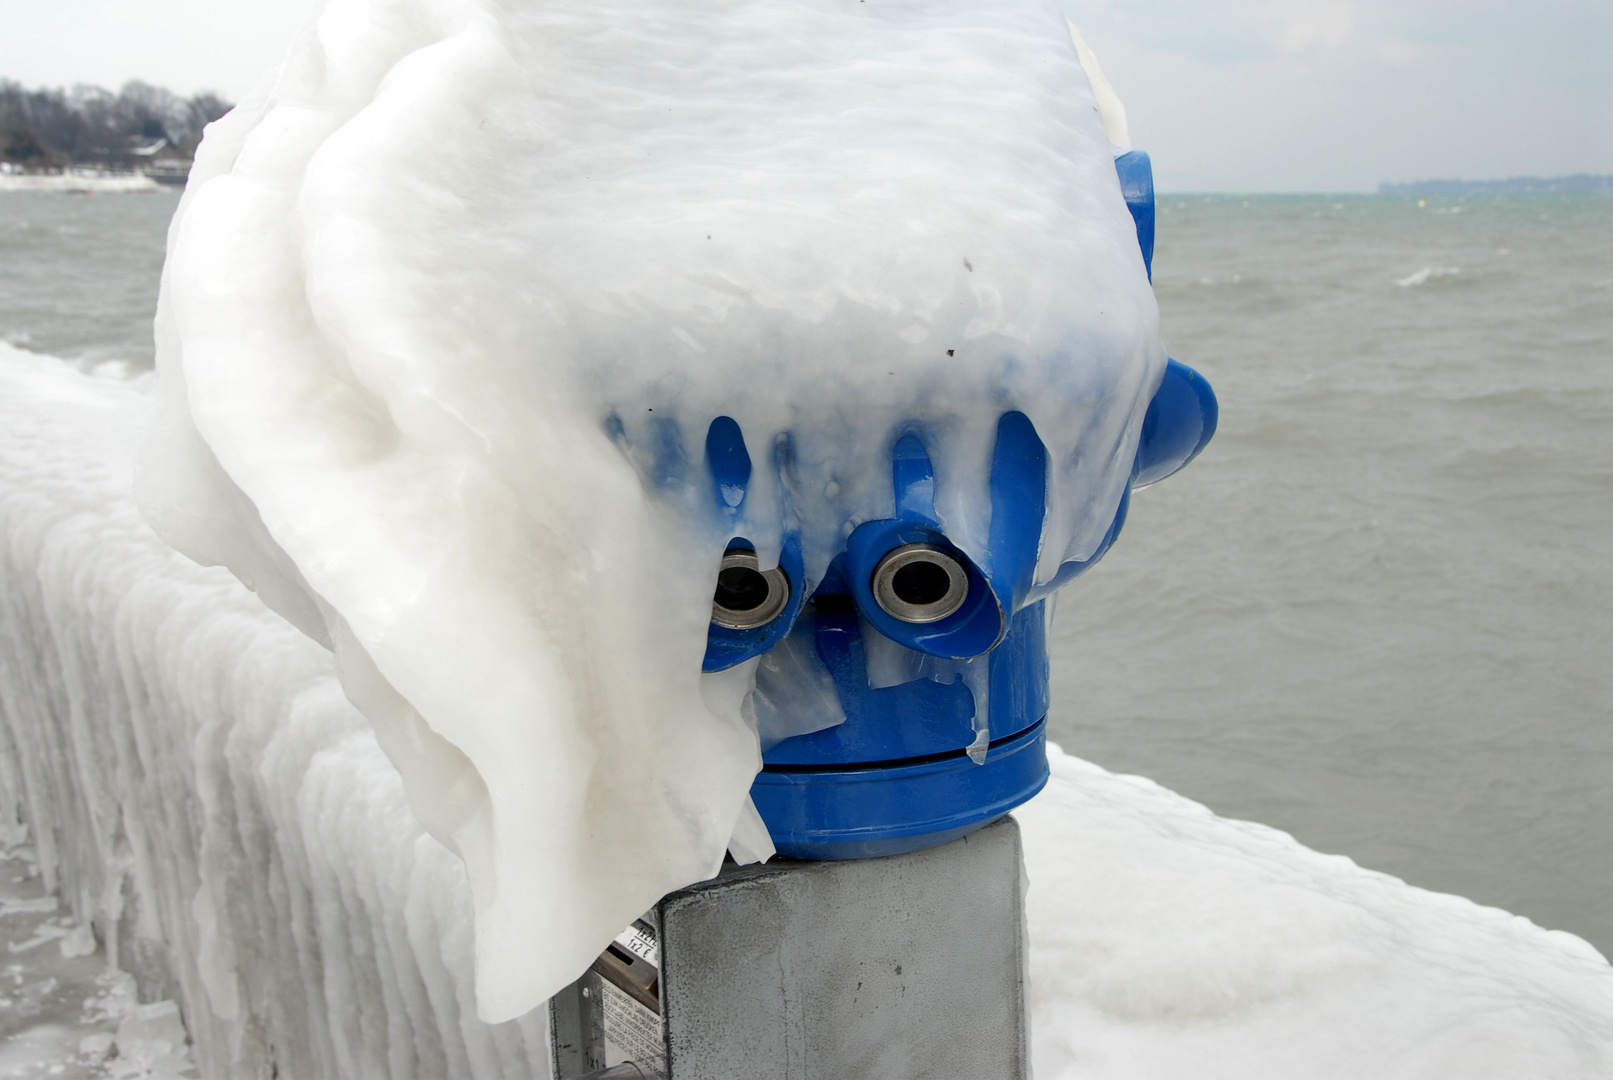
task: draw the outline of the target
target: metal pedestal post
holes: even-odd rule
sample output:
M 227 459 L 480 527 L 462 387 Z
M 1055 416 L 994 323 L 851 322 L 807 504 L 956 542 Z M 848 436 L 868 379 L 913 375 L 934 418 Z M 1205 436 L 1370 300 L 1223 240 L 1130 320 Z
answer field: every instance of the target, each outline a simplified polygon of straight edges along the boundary
M 671 1080 L 942 1080 L 1022 1080 L 1027 1075 L 1023 879 L 1018 824 L 1006 817 L 968 836 L 936 848 L 885 858 L 824 862 L 777 860 L 765 866 L 728 867 L 716 878 L 669 895 L 597 962 L 592 971 L 550 1003 L 557 1078 L 663 1076 Z

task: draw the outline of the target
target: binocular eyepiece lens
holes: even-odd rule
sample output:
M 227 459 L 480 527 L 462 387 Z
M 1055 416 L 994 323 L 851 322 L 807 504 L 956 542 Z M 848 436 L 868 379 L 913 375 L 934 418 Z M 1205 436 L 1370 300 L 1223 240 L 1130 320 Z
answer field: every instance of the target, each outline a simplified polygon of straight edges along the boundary
M 907 623 L 923 624 L 936 622 L 956 612 L 962 605 L 968 594 L 968 576 L 958 559 L 945 550 L 930 544 L 908 544 L 893 550 L 884 557 L 875 569 L 871 584 L 876 602 L 888 614 Z
M 787 576 L 777 567 L 764 572 L 760 570 L 754 550 L 734 549 L 726 552 L 720 565 L 713 601 L 711 622 L 725 628 L 737 630 L 753 629 L 768 624 L 782 612 L 789 598 L 790 588 Z
M 714 603 L 729 611 L 753 611 L 766 605 L 771 589 L 767 578 L 757 570 L 746 567 L 732 567 L 720 571 L 714 597 Z

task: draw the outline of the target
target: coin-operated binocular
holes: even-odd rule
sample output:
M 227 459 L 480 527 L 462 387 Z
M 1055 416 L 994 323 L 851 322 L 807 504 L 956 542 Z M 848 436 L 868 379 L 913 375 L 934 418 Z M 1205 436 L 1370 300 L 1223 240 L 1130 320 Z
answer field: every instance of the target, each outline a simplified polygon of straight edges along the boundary
M 891 855 L 939 844 L 976 830 L 1033 796 L 1048 780 L 1045 725 L 1048 709 L 1047 596 L 1092 566 L 1116 540 L 1127 515 L 1130 490 L 1163 479 L 1193 460 L 1214 434 L 1219 409 L 1211 387 L 1195 371 L 1172 360 L 1145 414 L 1130 482 L 1104 538 L 1089 559 L 1062 564 L 1050 581 L 1034 582 L 1047 502 L 1048 454 L 1030 419 L 1016 411 L 999 418 L 989 476 L 991 511 L 988 547 L 977 562 L 951 542 L 936 513 L 936 477 L 921 437 L 906 433 L 895 441 L 889 462 L 895 516 L 858 524 L 808 597 L 799 544 L 786 537 L 777 566 L 763 570 L 747 542 L 735 539 L 721 557 L 704 669 L 718 672 L 761 654 L 757 690 L 778 709 L 832 695 L 836 722 L 764 745 L 763 768 L 750 792 L 780 854 L 796 858 L 839 859 Z M 706 457 L 719 498 L 732 505 L 750 478 L 751 462 L 738 423 L 720 416 L 707 431 Z M 1150 278 L 1155 214 L 1151 167 L 1146 153 L 1127 152 L 1115 161 Z

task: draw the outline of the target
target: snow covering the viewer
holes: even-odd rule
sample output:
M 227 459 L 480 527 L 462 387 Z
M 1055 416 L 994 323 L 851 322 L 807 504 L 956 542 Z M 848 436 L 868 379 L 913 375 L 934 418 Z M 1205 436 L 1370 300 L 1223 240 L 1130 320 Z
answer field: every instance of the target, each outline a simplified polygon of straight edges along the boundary
M 460 862 L 423 831 L 406 804 L 404 782 L 337 683 L 332 656 L 275 616 L 225 572 L 201 568 L 165 547 L 138 517 L 130 496 L 133 449 L 154 408 L 146 390 L 0 345 L 0 830 L 26 820 L 47 883 L 149 995 L 178 1000 L 202 1075 L 547 1077 L 546 1025 L 541 1011 L 494 1026 L 474 1017 L 469 883 Z M 1613 1075 L 1613 969 L 1582 940 L 1456 897 L 1433 894 L 1308 849 L 1269 827 L 1226 820 L 1141 778 L 1117 776 L 1051 748 L 1049 787 L 1019 811 L 1027 865 L 1032 1060 L 1038 1080 L 1595 1080 Z
M 201 563 L 225 565 L 291 622 L 333 650 L 345 690 L 374 726 L 424 826 L 464 859 L 475 901 L 478 1002 L 490 1021 L 521 1015 L 581 972 L 613 935 L 668 890 L 714 874 L 738 822 L 756 823 L 746 795 L 761 758 L 742 706 L 754 665 L 700 676 L 715 566 L 729 537 L 746 536 L 771 566 L 785 530 L 801 531 L 809 593 L 854 523 L 891 514 L 889 447 L 908 426 L 923 432 L 937 472 L 937 509 L 952 540 L 983 560 L 991 442 L 1003 411 L 1023 410 L 1049 447 L 1052 475 L 1039 578 L 1097 548 L 1129 479 L 1140 419 L 1165 365 L 1155 307 L 1093 95 L 1064 20 L 1051 0 L 695 3 L 691 0 L 332 0 L 269 84 L 209 130 L 171 234 L 157 325 L 162 408 L 142 467 L 142 503 L 158 532 Z M 722 414 L 739 421 L 756 468 L 738 521 L 717 514 L 701 451 L 708 424 Z

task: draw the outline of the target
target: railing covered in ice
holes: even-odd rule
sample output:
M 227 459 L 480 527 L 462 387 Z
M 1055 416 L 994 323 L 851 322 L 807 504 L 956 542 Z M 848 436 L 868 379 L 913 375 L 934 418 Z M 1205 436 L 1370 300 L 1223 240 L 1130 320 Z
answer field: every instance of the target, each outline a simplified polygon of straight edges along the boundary
M 406 807 L 398 775 L 334 679 L 330 654 L 282 621 L 225 571 L 204 569 L 165 546 L 141 520 L 128 491 L 134 454 L 151 402 L 142 390 L 0 347 L 0 820 L 20 816 L 32 831 L 43 874 L 77 916 L 92 923 L 111 960 L 137 977 L 143 998 L 180 1000 L 202 1076 L 547 1076 L 542 1014 L 494 1027 L 475 1018 L 469 900 L 461 862 L 424 834 Z

